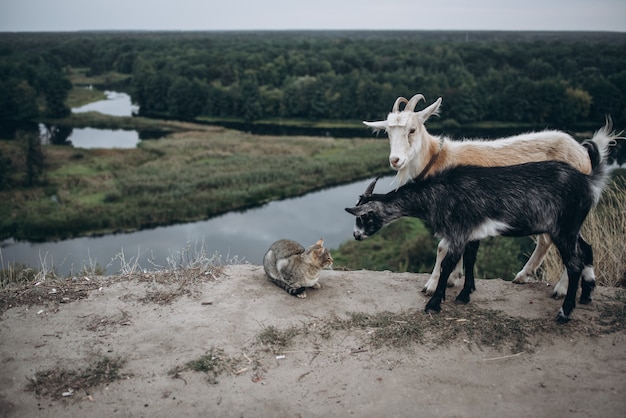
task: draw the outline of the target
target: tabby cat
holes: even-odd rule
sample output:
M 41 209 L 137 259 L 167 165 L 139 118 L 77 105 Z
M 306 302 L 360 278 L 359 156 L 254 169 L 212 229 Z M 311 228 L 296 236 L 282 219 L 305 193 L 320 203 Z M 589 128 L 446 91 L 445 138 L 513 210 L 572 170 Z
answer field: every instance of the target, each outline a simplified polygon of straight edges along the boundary
M 264 256 L 263 263 L 266 274 L 273 283 L 286 290 L 290 294 L 302 298 L 306 298 L 306 287 L 318 289 L 322 287 L 318 282 L 321 270 L 332 266 L 333 260 L 329 251 L 323 247 L 323 239 L 319 240 L 307 250 L 294 240 L 282 239 L 273 243 Z

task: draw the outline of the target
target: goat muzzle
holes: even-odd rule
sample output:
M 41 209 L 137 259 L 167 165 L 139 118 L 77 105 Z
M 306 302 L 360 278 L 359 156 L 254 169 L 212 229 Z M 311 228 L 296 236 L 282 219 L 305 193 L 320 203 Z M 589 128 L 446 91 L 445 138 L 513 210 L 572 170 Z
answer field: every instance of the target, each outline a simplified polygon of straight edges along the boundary
M 392 168 L 396 170 L 400 168 L 402 165 L 402 163 L 399 157 L 390 157 L 389 161 Z

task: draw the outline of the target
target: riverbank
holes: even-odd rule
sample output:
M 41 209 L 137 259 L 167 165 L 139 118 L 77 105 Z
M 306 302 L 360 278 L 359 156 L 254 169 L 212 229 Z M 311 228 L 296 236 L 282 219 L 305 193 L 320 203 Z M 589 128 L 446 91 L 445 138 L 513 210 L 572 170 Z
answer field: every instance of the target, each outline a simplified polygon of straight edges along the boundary
M 27 188 L 15 187 L 0 192 L 1 210 L 0 237 L 24 240 L 47 240 L 132 230 L 204 219 L 230 211 L 252 207 L 274 200 L 301 195 L 311 191 L 389 172 L 387 162 L 388 142 L 372 138 L 342 139 L 298 136 L 292 137 L 255 135 L 213 126 L 178 122 L 145 120 L 141 118 L 115 118 L 118 127 L 138 124 L 164 127 L 172 130 L 169 135 L 159 140 L 142 142 L 136 149 L 125 150 L 107 149 L 77 149 L 61 146 L 47 146 L 42 149 L 46 163 L 39 186 Z M 0 152 L 12 158 L 14 167 L 24 167 L 22 146 L 16 141 L 0 141 Z M 93 122 L 94 116 L 75 115 L 71 121 L 79 124 L 82 116 Z M 26 175 L 25 171 L 17 170 L 17 176 Z M 94 117 L 103 121 L 111 119 L 106 117 Z
M 469 305 L 457 305 L 451 302 L 458 289 L 450 289 L 441 314 L 426 315 L 422 311 L 427 299 L 419 290 L 428 276 L 366 271 L 322 271 L 321 289 L 307 292 L 307 299 L 294 298 L 265 279 L 261 265 L 230 265 L 165 272 L 104 277 L 85 276 L 75 280 L 49 281 L 0 290 L 0 331 L 4 337 L 0 355 L 0 417 L 113 416 L 303 416 L 307 417 L 394 416 L 454 417 L 552 416 L 622 416 L 625 409 L 626 360 L 623 349 L 626 338 L 623 290 L 598 286 L 593 303 L 576 307 L 571 323 L 557 326 L 553 319 L 562 302 L 549 298 L 550 288 L 542 281 L 521 286 L 499 280 L 478 280 Z

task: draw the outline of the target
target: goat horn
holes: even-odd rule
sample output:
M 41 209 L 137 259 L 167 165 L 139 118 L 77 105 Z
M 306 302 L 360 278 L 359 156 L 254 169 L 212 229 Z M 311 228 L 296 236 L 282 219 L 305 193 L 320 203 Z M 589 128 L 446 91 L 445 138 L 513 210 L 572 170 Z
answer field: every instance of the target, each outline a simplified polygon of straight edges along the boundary
M 405 107 L 405 111 L 406 110 L 414 111 L 416 104 L 421 100 L 425 100 L 424 96 L 421 94 L 416 94 L 409 100 Z
M 372 194 L 379 177 L 376 177 L 368 186 L 363 196 L 366 197 L 370 197 Z
M 405 102 L 403 103 L 408 103 L 408 101 L 406 98 L 402 97 L 398 97 L 395 102 L 392 109 L 392 112 L 398 112 L 400 103 Z

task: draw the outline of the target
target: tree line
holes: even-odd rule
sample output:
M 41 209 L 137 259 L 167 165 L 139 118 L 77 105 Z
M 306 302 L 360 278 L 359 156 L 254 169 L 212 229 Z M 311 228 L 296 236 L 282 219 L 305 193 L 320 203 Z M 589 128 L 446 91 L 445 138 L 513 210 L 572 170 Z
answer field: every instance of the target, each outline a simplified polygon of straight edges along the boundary
M 423 93 L 430 102 L 443 96 L 442 121 L 451 125 L 494 121 L 560 127 L 589 123 L 598 125 L 610 114 L 617 125 L 626 123 L 626 34 L 620 33 L 394 32 L 288 31 L 282 32 L 90 32 L 43 34 L 0 34 L 0 119 L 31 119 L 41 115 L 56 117 L 68 114 L 64 101 L 71 86 L 67 77 L 67 67 L 88 68 L 91 76 L 114 72 L 128 75 L 126 83 L 115 87 L 130 93 L 143 115 L 168 117 L 190 120 L 202 116 L 250 121 L 277 118 L 294 118 L 312 120 L 371 120 L 385 117 L 396 97 Z

